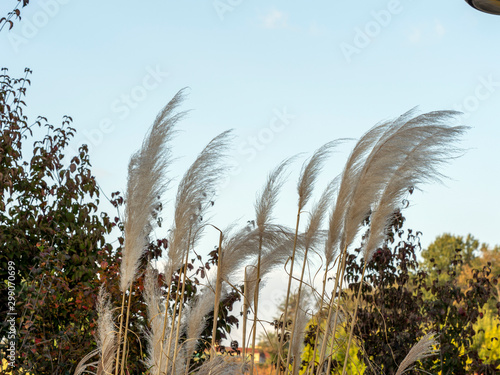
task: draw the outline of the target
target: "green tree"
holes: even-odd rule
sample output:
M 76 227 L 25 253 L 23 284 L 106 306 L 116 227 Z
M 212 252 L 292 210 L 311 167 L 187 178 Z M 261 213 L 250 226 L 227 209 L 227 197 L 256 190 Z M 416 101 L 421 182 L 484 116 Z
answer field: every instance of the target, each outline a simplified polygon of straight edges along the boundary
M 23 112 L 26 106 L 24 100 L 30 72 L 27 68 L 25 77 L 18 79 L 11 78 L 3 68 L 0 77 L 0 216 L 0 241 L 2 248 L 0 255 L 0 279 L 7 280 L 7 264 L 13 264 L 15 269 L 14 285 L 17 320 L 17 363 L 26 370 L 34 369 L 54 374 L 66 373 L 76 363 L 78 356 L 92 349 L 94 344 L 91 325 L 94 319 L 94 302 L 100 282 L 96 270 L 103 262 L 110 262 L 111 251 L 102 251 L 107 246 L 105 236 L 110 234 L 114 224 L 107 214 L 98 212 L 100 191 L 90 169 L 90 161 L 86 146 L 80 147 L 77 155 L 66 155 L 65 150 L 76 130 L 70 126 L 72 119 L 65 116 L 60 126 L 51 125 L 45 118 L 40 117 L 31 125 Z M 2 283 L 1 304 L 3 316 L 7 313 L 7 283 Z M 0 331 L 0 337 L 5 337 L 10 326 L 3 320 Z M 28 160 L 25 155 L 32 146 L 32 154 Z M 36 137 L 42 128 L 45 134 L 40 138 Z
M 404 357 L 423 335 L 430 331 L 436 331 L 439 343 L 438 355 L 422 361 L 418 368 L 432 373 L 449 374 L 496 374 L 500 362 L 491 350 L 488 354 L 481 349 L 486 340 L 495 341 L 494 331 L 485 331 L 491 324 L 483 323 L 484 314 L 487 304 L 496 293 L 497 276 L 491 272 L 491 263 L 476 268 L 472 264 L 470 275 L 464 275 L 463 283 L 459 281 L 460 272 L 465 268 L 460 249 L 453 249 L 446 263 L 431 260 L 425 269 L 417 263 L 416 252 L 420 246 L 419 232 L 409 230 L 403 231 L 404 218 L 396 212 L 385 245 L 377 250 L 367 268 L 367 275 L 363 281 L 362 296 L 355 332 L 363 347 L 358 356 L 367 365 L 366 374 L 394 374 Z M 358 289 L 363 263 L 353 254 L 349 257 L 346 273 L 350 291 Z M 479 243 L 470 236 L 466 242 L 469 250 L 464 258 L 473 263 L 478 260 L 470 256 Z M 476 332 L 484 325 L 485 335 L 476 337 Z M 499 323 L 499 315 L 496 311 L 489 317 Z M 354 293 L 343 292 L 345 299 Z M 494 346 L 489 342 L 489 348 L 495 350 Z M 447 278 L 442 278 L 441 274 L 446 274 Z
M 453 275 L 449 275 L 447 271 L 453 269 L 452 261 L 455 257 L 457 251 L 460 251 L 461 257 L 461 263 L 455 271 L 461 272 L 462 265 L 472 266 L 475 259 L 477 258 L 480 245 L 479 241 L 469 234 L 466 237 L 453 235 L 446 233 L 439 236 L 425 249 L 421 253 L 423 259 L 422 266 L 429 274 L 433 279 L 437 277 L 440 282 L 449 281 Z
M 30 71 L 26 69 L 26 76 L 19 79 L 11 78 L 3 68 L 0 78 L 0 190 L 0 279 L 8 280 L 9 265 L 14 264 L 15 305 L 16 323 L 16 367 L 12 373 L 61 374 L 72 374 L 79 360 L 96 348 L 95 331 L 97 318 L 95 303 L 101 285 L 105 284 L 114 301 L 120 300 L 120 292 L 118 284 L 123 237 L 119 237 L 115 248 L 106 241 L 115 227 L 122 231 L 121 219 L 98 211 L 101 193 L 96 180 L 91 171 L 90 159 L 86 145 L 80 146 L 78 155 L 67 155 L 66 147 L 76 132 L 71 126 L 71 118 L 65 117 L 61 126 L 52 125 L 42 117 L 30 125 L 23 112 L 26 107 L 24 100 Z M 145 372 L 143 351 L 138 340 L 147 327 L 146 310 L 142 296 L 144 276 L 140 276 L 132 291 L 131 330 L 138 335 L 130 335 L 129 357 L 136 359 L 128 363 L 128 372 L 137 374 Z M 185 290 L 185 304 L 196 295 L 198 278 L 206 278 L 208 269 L 217 264 L 217 251 L 212 251 L 206 263 L 199 258 L 201 266 L 194 268 L 195 258 L 187 265 L 190 272 Z M 222 301 L 218 319 L 217 340 L 223 339 L 239 321 L 230 312 L 239 295 L 232 292 Z M 141 270 L 145 269 L 146 263 L 159 258 L 168 246 L 167 239 L 159 239 L 150 243 L 142 262 Z M 0 305 L 2 316 L 7 316 L 9 304 L 8 283 L 2 282 L 0 286 Z M 208 324 L 201 341 L 211 342 L 213 315 L 208 318 Z M 119 210 L 124 200 L 117 191 L 111 194 L 111 203 Z M 181 271 L 177 271 L 170 283 L 162 279 L 160 284 L 178 288 Z M 0 340 L 8 335 L 10 325 L 5 319 L 0 327 Z M 0 346 L 0 362 L 6 355 L 4 342 Z M 36 137 L 42 128 L 45 134 L 40 139 Z M 32 154 L 28 160 L 26 155 L 32 144 Z

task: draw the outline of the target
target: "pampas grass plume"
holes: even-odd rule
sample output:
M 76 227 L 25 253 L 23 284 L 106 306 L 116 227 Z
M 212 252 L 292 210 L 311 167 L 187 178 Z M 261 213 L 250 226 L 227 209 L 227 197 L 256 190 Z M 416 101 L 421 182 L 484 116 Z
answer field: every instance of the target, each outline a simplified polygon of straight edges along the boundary
M 397 370 L 396 375 L 400 375 L 407 371 L 411 370 L 414 366 L 415 362 L 436 354 L 437 354 L 437 350 L 434 350 L 432 347 L 438 344 L 437 340 L 434 338 L 435 334 L 434 332 L 429 332 L 423 337 L 412 348 L 405 358 L 401 363 Z
M 165 176 L 170 158 L 170 149 L 167 144 L 173 133 L 173 127 L 186 113 L 173 114 L 173 112 L 183 99 L 183 91 L 181 89 L 157 116 L 139 151 L 133 154 L 129 163 L 125 207 L 124 232 L 125 243 L 123 253 L 120 276 L 120 288 L 123 293 L 127 290 L 136 277 L 139 261 L 147 242 L 147 236 L 152 228 L 151 219 L 159 198 L 167 187 L 168 181 Z

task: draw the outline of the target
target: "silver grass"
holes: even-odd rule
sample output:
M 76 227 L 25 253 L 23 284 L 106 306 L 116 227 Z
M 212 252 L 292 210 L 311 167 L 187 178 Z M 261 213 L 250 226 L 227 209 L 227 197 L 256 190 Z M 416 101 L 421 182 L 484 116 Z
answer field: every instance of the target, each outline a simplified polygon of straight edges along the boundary
M 179 338 L 185 334 L 187 327 L 188 323 L 188 319 L 186 314 L 189 314 L 189 306 L 185 308 L 186 312 L 183 312 L 179 326 L 179 331 L 178 335 L 176 329 L 176 338 L 175 338 L 177 345 L 172 345 L 169 354 L 170 362 L 169 362 L 167 374 L 172 375 L 183 375 L 186 369 L 184 364 L 187 362 L 185 350 L 182 349 L 183 344 L 180 342 Z M 176 365 L 174 367 L 172 362 Z M 174 329 L 174 327 L 171 328 Z
M 255 204 L 256 216 L 256 223 L 259 234 L 259 241 L 255 279 L 254 296 L 253 295 L 254 311 L 253 329 L 252 340 L 252 358 L 254 357 L 255 351 L 256 335 L 258 316 L 259 286 L 261 275 L 261 261 L 263 242 L 263 235 L 272 218 L 272 211 L 277 201 L 278 194 L 284 182 L 283 171 L 292 159 L 286 159 L 269 174 L 265 185 L 260 195 L 257 199 Z M 254 362 L 250 362 L 250 372 L 253 372 Z M 244 315 L 244 332 L 246 328 L 246 315 Z M 247 290 L 245 293 L 248 299 Z
M 290 258 L 293 248 L 294 236 L 294 232 L 289 229 L 281 243 L 274 247 L 265 246 L 261 254 L 260 267 L 260 279 L 262 279 L 270 272 L 280 266 L 284 266 L 286 261 Z M 246 290 L 245 293 L 248 297 L 248 301 L 249 307 L 254 301 L 254 296 L 257 286 L 259 287 L 259 292 L 264 283 L 258 282 L 257 273 L 257 261 L 255 261 L 253 265 L 245 269 L 248 288 L 248 295 Z M 302 235 L 297 240 L 297 256 L 303 256 L 304 241 Z
M 346 320 L 346 316 L 344 312 L 345 311 L 342 305 L 337 305 L 334 309 L 338 310 L 337 314 L 331 316 L 329 321 L 328 330 L 325 336 L 331 338 L 335 338 L 340 330 L 340 325 L 344 323 Z M 335 325 L 335 332 L 333 331 L 334 327 Z M 336 318 L 336 323 L 335 321 Z
M 166 188 L 168 181 L 165 176 L 170 158 L 170 148 L 167 143 L 171 139 L 174 125 L 184 116 L 185 112 L 174 114 L 173 112 L 183 99 L 183 91 L 181 89 L 157 116 L 144 141 L 140 150 L 133 154 L 129 163 L 126 196 L 124 226 L 124 234 L 125 242 L 121 266 L 120 281 L 120 288 L 123 293 L 129 288 L 136 276 L 138 265 L 147 241 L 147 237 L 151 229 L 151 220 L 159 198 Z
M 366 243 L 363 247 L 365 262 L 368 263 L 371 259 L 375 250 L 381 245 L 385 238 L 387 229 L 390 226 L 392 214 L 402 205 L 402 201 L 409 188 L 417 188 L 418 184 L 433 180 L 439 181 L 443 176 L 438 172 L 436 167 L 446 161 L 456 150 L 452 147 L 452 143 L 465 131 L 465 127 L 426 126 L 429 131 L 428 135 L 423 139 L 411 150 L 407 153 L 405 159 L 395 171 L 384 189 L 382 196 L 372 214 L 371 219 L 370 232 Z
M 259 243 L 261 238 L 264 251 L 271 251 L 270 249 L 276 248 L 286 240 L 293 236 L 290 230 L 282 226 L 268 223 L 264 232 L 260 232 L 258 228 L 252 229 L 247 227 L 224 239 L 222 248 L 224 261 L 221 266 L 221 273 L 224 280 L 229 281 L 238 270 L 258 255 Z
M 195 351 L 201 335 L 206 326 L 206 316 L 213 311 L 214 305 L 215 293 L 213 289 L 209 287 L 205 287 L 199 294 L 193 303 L 191 301 L 191 306 L 188 313 L 186 314 L 187 320 L 187 337 L 184 346 L 186 353 L 187 361 Z M 188 361 L 185 366 L 189 365 Z
M 299 197 L 298 210 L 300 213 L 309 200 L 312 195 L 312 193 L 316 179 L 320 172 L 324 161 L 329 155 L 333 147 L 335 147 L 339 142 L 338 140 L 329 142 L 319 148 L 309 160 L 307 164 L 305 162 L 302 168 L 297 187 Z
M 94 367 L 98 365 L 98 361 L 87 363 L 90 359 L 91 358 L 96 355 L 99 354 L 99 349 L 95 349 L 82 358 L 78 364 L 75 370 L 74 375 L 89 374 L 95 374 L 89 370 L 86 369 L 89 367 Z
M 186 369 L 184 366 L 187 361 L 189 361 L 189 359 L 186 360 L 186 354 L 184 350 L 178 350 L 178 352 L 174 358 L 175 358 L 175 368 L 172 372 L 172 369 L 169 371 L 173 374 L 178 375 L 183 375 L 186 373 Z
M 100 289 L 97 300 L 98 325 L 97 330 L 97 344 L 100 354 L 99 364 L 98 365 L 96 375 L 105 375 L 109 374 L 113 371 L 113 367 L 117 346 L 116 332 L 114 326 L 112 311 L 112 307 L 109 299 L 109 295 L 105 290 L 103 285 Z
M 397 119 L 376 144 L 367 158 L 344 219 L 344 231 L 342 240 L 346 248 L 351 244 L 364 220 L 369 215 L 380 198 L 383 191 L 393 175 L 400 167 L 405 165 L 408 153 L 415 149 L 422 142 L 444 127 L 444 122 L 458 113 L 451 111 L 432 112 L 409 119 L 406 119 L 412 114 L 411 110 Z M 350 333 L 346 352 L 348 353 L 352 340 L 361 290 L 361 283 L 358 292 L 354 312 L 353 322 Z M 346 355 L 343 369 L 344 373 L 349 359 Z M 385 217 L 380 219 L 378 226 L 384 225 Z M 363 278 L 365 267 L 361 276 Z
M 338 182 L 337 183 L 337 179 L 335 179 L 329 183 L 323 192 L 320 198 L 314 205 L 309 216 L 309 218 L 304 234 L 305 248 L 310 250 L 318 240 L 318 235 L 321 233 L 320 228 L 328 208 L 331 204 L 335 194 Z
M 366 217 L 381 188 L 380 183 L 376 185 L 377 178 L 382 179 L 386 178 L 387 171 L 383 167 L 373 168 L 373 160 L 379 164 L 384 160 L 386 169 L 394 166 L 390 150 L 384 149 L 386 157 L 377 157 L 385 139 L 399 130 L 408 121 L 411 111 L 395 120 L 381 123 L 372 128 L 360 138 L 350 155 L 343 171 L 336 203 L 330 217 L 328 236 L 325 245 L 325 260 L 326 264 L 321 301 L 321 309 L 323 302 L 327 273 L 339 249 L 343 252 L 338 259 L 338 268 L 327 320 L 327 332 L 329 329 L 329 325 L 332 313 L 333 301 L 337 287 L 342 288 L 343 274 L 345 268 L 343 264 L 346 256 L 347 247 L 355 236 Z M 323 362 L 326 349 L 326 338 L 321 345 L 320 362 Z
M 185 174 L 179 184 L 175 205 L 174 223 L 169 238 L 168 260 L 165 269 L 166 283 L 170 282 L 173 273 L 182 265 L 185 251 L 196 244 L 202 233 L 203 224 L 202 219 L 208 208 L 210 201 L 209 197 L 215 193 L 217 183 L 225 170 L 221 162 L 224 157 L 230 137 L 230 131 L 225 131 L 213 139 L 203 150 Z
M 202 220 L 211 202 L 209 197 L 215 195 L 216 186 L 225 171 L 222 161 L 224 157 L 230 137 L 230 131 L 226 131 L 213 138 L 199 155 L 180 181 L 178 188 L 175 205 L 174 223 L 169 238 L 168 259 L 165 268 L 165 280 L 169 284 L 173 274 L 183 263 L 187 261 L 190 249 L 195 246 L 202 233 L 205 224 Z M 170 334 L 168 347 L 171 348 L 174 342 L 173 366 L 179 370 L 177 357 L 180 353 L 177 349 L 179 344 L 180 328 L 183 306 L 183 301 L 185 282 L 180 293 L 180 306 L 175 335 Z
M 373 160 L 378 161 L 376 155 L 387 136 L 402 127 L 410 116 L 411 111 L 402 115 L 395 120 L 385 122 L 376 126 L 365 134 L 371 136 L 368 142 L 362 158 L 357 160 L 358 163 L 355 167 L 355 172 L 350 180 L 350 185 L 345 200 L 345 204 L 339 218 L 341 223 L 342 238 L 338 236 L 336 239 L 339 243 L 341 249 L 349 245 L 350 239 L 355 237 L 360 225 L 366 217 L 367 213 L 366 204 L 361 204 L 368 201 L 368 206 L 376 199 L 375 195 L 381 187 L 378 185 L 372 185 L 370 181 L 366 181 L 367 172 L 373 172 L 372 175 L 378 172 L 378 177 L 385 178 L 382 167 L 375 171 L 370 162 Z M 387 161 L 389 166 L 392 166 L 390 160 L 382 159 Z M 364 213 L 361 216 L 358 212 L 358 210 Z M 388 149 L 386 155 L 391 155 Z M 358 215 L 353 215 L 354 210 Z M 343 187 L 341 184 L 341 191 Z
M 343 238 L 340 247 L 348 247 L 356 236 L 363 222 L 367 217 L 380 197 L 381 193 L 390 178 L 406 157 L 407 153 L 411 150 L 423 139 L 433 132 L 433 127 L 439 127 L 442 122 L 457 113 L 452 111 L 446 111 L 432 112 L 412 118 L 413 110 L 402 115 L 391 123 L 367 157 L 353 191 L 350 202 L 347 208 L 344 218 Z
M 433 349 L 433 346 L 438 344 L 437 340 L 434 338 L 435 334 L 434 332 L 429 332 L 416 343 L 412 348 L 405 358 L 401 363 L 397 370 L 396 375 L 400 375 L 407 371 L 411 370 L 414 366 L 415 362 L 434 355 L 438 353 L 438 351 Z
M 258 197 L 255 204 L 256 218 L 256 223 L 257 227 L 262 234 L 265 230 L 266 226 L 271 222 L 272 216 L 272 211 L 277 202 L 279 192 L 285 180 L 283 174 L 287 166 L 291 162 L 292 158 L 289 158 L 280 163 L 268 176 L 266 183 L 261 193 Z
M 335 258 L 343 227 L 343 219 L 352 196 L 353 188 L 357 182 L 366 156 L 380 137 L 386 130 L 390 123 L 384 123 L 371 129 L 360 138 L 351 152 L 341 175 L 339 188 L 335 205 L 330 215 L 327 240 L 325 243 L 325 258 L 326 268 L 327 270 Z
M 297 298 L 301 301 L 303 297 L 302 292 L 304 274 L 307 263 L 309 251 L 314 249 L 319 241 L 326 239 L 326 232 L 319 229 L 326 212 L 327 207 L 329 206 L 333 197 L 337 183 L 336 184 L 336 179 L 329 183 L 317 203 L 313 206 L 305 232 L 303 235 L 304 239 L 304 256 L 297 294 Z M 297 335 L 302 338 L 303 336 L 298 325 L 300 325 L 299 310 L 297 309 L 294 314 L 291 337 L 292 342 L 296 339 Z M 290 351 L 286 362 L 288 362 L 293 352 Z M 293 362 L 294 370 L 297 362 Z
M 229 361 L 227 357 L 221 356 L 216 356 L 212 360 L 204 362 L 204 364 L 195 372 L 192 374 L 199 375 L 242 375 L 248 373 L 247 364 L 245 363 L 241 363 Z
M 324 161 L 333 147 L 339 141 L 334 141 L 326 144 L 319 148 L 312 156 L 307 164 L 304 164 L 300 175 L 297 188 L 299 197 L 297 219 L 295 231 L 295 237 L 297 237 L 299 228 L 300 216 L 304 207 L 311 197 L 315 181 L 322 167 Z M 288 298 L 290 294 L 296 256 L 296 243 L 294 243 L 291 258 L 286 297 L 284 312 L 285 317 L 288 311 Z M 278 357 L 280 356 L 281 346 L 284 335 L 284 325 L 281 333 L 280 346 L 278 349 Z M 301 273 L 300 284 L 302 286 L 302 280 L 306 263 L 305 259 L 304 261 Z M 288 368 L 291 352 L 290 350 L 287 357 L 286 367 Z M 311 240 L 315 237 L 310 235 L 309 239 Z M 295 329 L 292 329 L 292 339 Z M 313 225 L 318 224 L 319 226 L 319 223 L 312 222 Z M 313 234 L 313 230 L 308 233 Z
M 291 355 L 293 359 L 293 364 L 292 362 L 293 369 L 292 374 L 298 374 L 299 366 L 301 362 L 301 353 L 304 346 L 304 338 L 306 331 L 306 327 L 309 321 L 309 317 L 306 310 L 304 309 L 305 305 L 305 299 L 302 294 L 301 296 L 298 296 L 298 302 L 297 302 L 295 318 L 293 324 L 294 333 L 291 340 L 290 349 Z
M 166 362 L 167 357 L 166 353 L 167 349 L 166 339 L 170 331 L 170 324 L 167 323 L 165 333 L 162 337 L 163 329 L 164 315 L 161 291 L 158 284 L 157 272 L 150 264 L 146 270 L 144 290 L 144 297 L 147 307 L 147 315 L 150 328 L 146 334 L 147 348 L 147 357 L 145 362 L 151 373 L 155 374 L 159 373 L 159 367 Z
M 224 261 L 218 265 L 223 279 L 227 281 L 242 267 L 251 259 L 257 255 L 259 239 L 259 232 L 249 224 L 233 233 L 232 228 L 227 228 L 223 230 L 224 236 L 222 246 L 223 257 Z

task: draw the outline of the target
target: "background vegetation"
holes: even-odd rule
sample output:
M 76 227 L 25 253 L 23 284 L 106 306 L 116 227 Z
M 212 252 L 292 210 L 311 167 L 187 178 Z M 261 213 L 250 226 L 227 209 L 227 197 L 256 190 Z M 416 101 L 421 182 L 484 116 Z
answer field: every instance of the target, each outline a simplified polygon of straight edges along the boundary
M 119 191 L 111 194 L 110 199 L 118 213 L 112 215 L 98 211 L 102 193 L 93 175 L 87 147 L 81 145 L 77 155 L 67 155 L 66 147 L 75 133 L 71 117 L 65 117 L 60 125 L 53 125 L 41 116 L 31 124 L 24 114 L 26 90 L 30 83 L 30 71 L 26 69 L 24 78 L 12 78 L 4 68 L 0 77 L 1 152 L 0 157 L 0 239 L 2 246 L 0 257 L 0 278 L 7 280 L 7 262 L 13 260 L 16 265 L 17 324 L 19 328 L 17 368 L 13 373 L 72 374 L 77 362 L 96 347 L 96 299 L 102 284 L 110 292 L 112 301 L 120 300 L 121 292 L 118 284 L 124 239 L 119 234 L 116 243 L 108 243 L 114 228 L 123 231 L 123 222 L 119 214 L 124 201 Z M 408 229 L 403 231 L 404 217 L 398 213 L 394 218 L 389 238 L 368 263 L 355 330 L 356 344 L 350 351 L 352 358 L 349 371 L 363 369 L 366 374 L 394 374 L 411 347 L 430 330 L 438 332 L 439 355 L 422 361 L 420 367 L 435 374 L 495 374 L 500 366 L 500 347 L 498 343 L 498 321 L 500 306 L 498 301 L 499 247 L 490 248 L 471 236 L 463 237 L 444 234 L 422 252 L 422 261 L 418 263 L 419 233 Z M 160 283 L 173 290 L 182 288 L 182 272 L 190 271 L 185 283 L 183 303 L 187 306 L 198 292 L 198 285 L 218 262 L 218 251 L 212 251 L 206 263 L 199 257 L 190 260 L 185 271 L 178 269 L 170 282 L 158 274 Z M 347 259 L 346 279 L 349 286 L 335 296 L 343 307 L 347 325 L 364 266 L 362 258 L 350 253 Z M 144 289 L 144 278 L 141 272 L 132 290 L 131 331 L 141 332 L 147 329 L 146 305 L 141 297 Z M 217 343 L 239 323 L 232 306 L 239 298 L 240 285 L 222 301 L 216 335 Z M 289 328 L 288 322 L 296 310 L 292 301 L 284 316 L 276 317 L 274 343 L 268 344 L 270 350 L 281 343 L 287 346 L 290 337 L 279 330 Z M 160 258 L 169 245 L 168 239 L 158 239 L 150 243 L 138 269 L 144 270 L 147 262 Z M 303 366 L 316 361 L 314 335 L 306 336 Z M 194 358 L 202 358 L 212 338 L 210 318 Z M 131 337 L 128 356 L 143 360 L 145 356 L 137 338 Z M 129 363 L 127 369 L 131 373 L 146 373 L 146 365 L 138 360 Z M 338 373 L 346 349 L 338 351 L 332 363 L 332 373 Z M 11 28 L 21 12 L 16 8 L 0 24 Z M 7 306 L 6 284 L 2 283 L 1 306 Z M 345 345 L 346 332 L 337 336 L 339 348 Z M 1 327 L 0 337 L 6 337 L 8 326 L 4 320 Z M 315 318 L 308 323 L 309 330 L 315 330 Z M 285 365 L 274 355 L 274 364 Z M 314 315 L 326 314 L 319 307 Z M 266 341 L 263 337 L 261 346 L 265 347 Z

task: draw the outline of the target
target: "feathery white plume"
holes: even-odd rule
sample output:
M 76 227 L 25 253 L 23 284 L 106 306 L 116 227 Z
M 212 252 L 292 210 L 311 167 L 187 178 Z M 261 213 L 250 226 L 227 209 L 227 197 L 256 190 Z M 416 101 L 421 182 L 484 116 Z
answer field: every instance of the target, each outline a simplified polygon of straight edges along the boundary
M 256 223 L 258 230 L 262 233 L 265 231 L 266 227 L 270 222 L 272 218 L 272 211 L 277 202 L 278 194 L 284 182 L 283 174 L 286 168 L 293 158 L 289 158 L 280 163 L 268 176 L 266 183 L 260 195 L 257 199 L 255 204 L 256 216 Z
M 437 340 L 434 338 L 435 334 L 434 332 L 429 332 L 416 343 L 412 348 L 405 358 L 401 363 L 397 370 L 396 375 L 400 375 L 407 371 L 411 370 L 414 366 L 415 362 L 433 355 L 437 354 L 437 350 L 432 349 L 432 345 L 433 346 L 438 344 Z
M 382 243 L 386 236 L 386 232 L 390 224 L 393 213 L 402 205 L 402 201 L 409 188 L 417 188 L 418 184 L 431 180 L 440 180 L 442 174 L 437 171 L 436 167 L 445 162 L 455 150 L 452 146 L 454 140 L 465 131 L 466 127 L 451 127 L 427 125 L 420 130 L 426 130 L 426 136 L 408 152 L 404 160 L 394 172 L 384 190 L 380 200 L 374 209 L 371 218 L 370 232 L 367 240 L 363 248 L 365 262 L 370 262 L 374 252 Z M 444 113 L 444 118 L 448 118 L 450 113 Z M 436 113 L 436 118 L 440 119 L 440 113 Z
M 348 206 L 352 196 L 353 190 L 356 185 L 366 156 L 380 137 L 386 130 L 390 123 L 383 123 L 376 126 L 363 135 L 352 150 L 342 173 L 336 201 L 334 208 L 331 212 L 329 220 L 328 236 L 325 245 L 325 260 L 327 270 L 335 257 L 341 237 L 340 235 L 343 230 L 343 220 Z
M 251 259 L 255 258 L 258 254 L 259 242 L 262 237 L 263 252 L 270 251 L 280 245 L 292 235 L 291 231 L 285 227 L 273 224 L 267 224 L 265 232 L 261 233 L 258 228 L 252 229 L 248 226 L 240 230 L 233 235 L 224 240 L 222 248 L 224 260 L 221 265 L 221 273 L 224 280 L 229 281 L 234 274 Z
M 210 196 L 214 194 L 217 183 L 225 170 L 221 162 L 224 157 L 230 137 L 230 131 L 225 131 L 216 137 L 207 145 L 187 171 L 180 182 L 177 193 L 175 206 L 174 223 L 169 238 L 168 259 L 165 269 L 166 282 L 169 283 L 173 274 L 183 263 L 183 257 L 187 249 L 195 245 L 202 233 L 203 224 L 202 219 L 210 204 Z
M 98 365 L 98 361 L 87 363 L 90 359 L 91 358 L 96 355 L 99 354 L 99 349 L 95 349 L 82 358 L 78 364 L 75 370 L 74 375 L 80 375 L 86 373 L 92 373 L 86 368 L 90 367 L 94 367 Z
M 335 194 L 337 186 L 337 179 L 335 179 L 329 183 L 323 192 L 320 198 L 314 205 L 311 210 L 311 212 L 304 234 L 304 245 L 306 249 L 311 249 L 315 244 L 318 240 L 319 235 L 323 232 L 320 231 L 321 224 L 328 208 L 331 204 Z
M 157 271 L 150 264 L 146 272 L 144 286 L 144 297 L 147 307 L 147 315 L 150 328 L 146 334 L 146 338 L 148 345 L 148 354 L 145 363 L 152 373 L 158 373 L 158 365 L 167 363 L 167 357 L 166 353 L 167 349 L 167 338 L 170 331 L 170 325 L 168 321 L 164 335 L 162 338 L 164 318 L 163 305 L 161 298 L 161 291 L 158 284 Z
M 103 285 L 102 285 L 99 292 L 97 300 L 98 326 L 97 344 L 100 352 L 100 357 L 96 375 L 102 375 L 109 374 L 113 371 L 113 367 L 117 345 L 116 334 L 113 321 L 112 308 L 111 304 L 109 300 L 110 296 L 105 290 Z
M 274 247 L 269 247 L 269 244 L 263 244 L 266 246 L 263 249 L 260 264 L 260 279 L 264 278 L 268 273 L 277 267 L 285 264 L 292 254 L 294 238 L 294 232 L 289 229 L 283 231 L 283 239 L 281 243 Z M 244 291 L 248 298 L 248 305 L 250 306 L 254 301 L 254 295 L 257 284 L 257 261 L 253 266 L 245 268 L 248 291 Z M 302 236 L 297 237 L 297 245 L 296 256 L 300 257 L 303 255 L 304 241 Z M 259 290 L 263 287 L 263 283 L 259 283 Z
M 299 367 L 301 363 L 301 355 L 304 345 L 304 338 L 306 331 L 306 327 L 309 320 L 309 317 L 305 308 L 305 301 L 304 294 L 301 294 L 298 302 L 296 307 L 297 312 L 293 327 L 294 331 L 292 341 L 290 345 L 291 355 L 293 359 L 293 364 L 292 362 L 293 369 L 292 374 L 299 374 Z
M 337 140 L 326 143 L 317 150 L 315 152 L 308 162 L 303 164 L 297 187 L 299 197 L 298 208 L 300 213 L 311 197 L 315 182 L 325 160 L 329 155 L 333 147 L 335 147 L 341 140 Z
M 381 193 L 390 178 L 406 157 L 407 153 L 429 134 L 430 129 L 428 124 L 437 124 L 457 113 L 452 111 L 431 112 L 412 118 L 414 111 L 412 110 L 402 115 L 391 123 L 369 154 L 361 170 L 344 217 L 344 226 L 341 247 L 349 246 L 356 236 L 362 224 L 380 198 Z
M 124 227 L 125 244 L 123 250 L 120 277 L 120 289 L 124 293 L 135 279 L 140 258 L 147 243 L 147 237 L 151 229 L 151 220 L 161 195 L 167 187 L 168 181 L 165 176 L 170 158 L 170 149 L 167 144 L 172 135 L 174 125 L 184 116 L 185 112 L 173 114 L 173 112 L 183 99 L 183 91 L 181 89 L 157 116 L 148 134 L 144 139 L 141 149 L 132 155 L 129 165 L 126 193 Z
M 246 363 L 233 362 L 229 361 L 227 357 L 221 356 L 216 356 L 211 360 L 204 363 L 194 374 L 197 375 L 241 375 L 246 374 L 248 370 L 247 367 L 248 367 Z
M 200 291 L 194 302 L 186 315 L 187 317 L 187 337 L 184 345 L 186 353 L 186 357 L 189 359 L 196 349 L 201 334 L 206 326 L 206 316 L 213 311 L 215 295 L 213 288 L 207 287 Z

